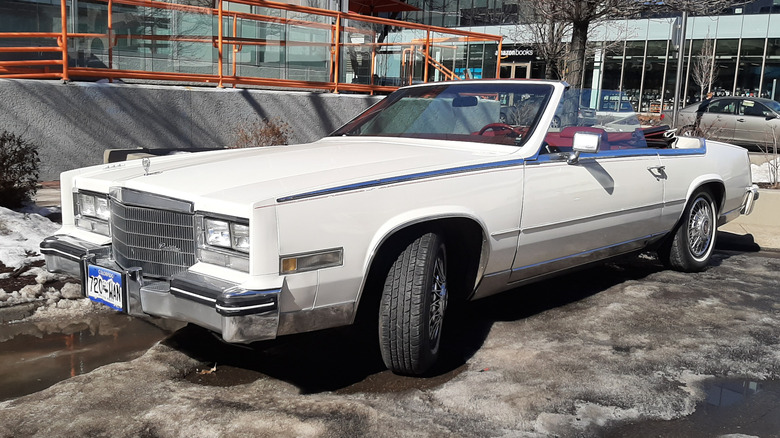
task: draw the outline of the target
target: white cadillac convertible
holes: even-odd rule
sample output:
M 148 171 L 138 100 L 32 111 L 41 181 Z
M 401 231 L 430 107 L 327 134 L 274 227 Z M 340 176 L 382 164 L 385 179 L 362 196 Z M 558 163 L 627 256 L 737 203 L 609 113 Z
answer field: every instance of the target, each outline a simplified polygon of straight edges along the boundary
M 227 342 L 243 343 L 354 323 L 358 316 L 371 318 L 378 326 L 378 344 L 387 367 L 396 373 L 414 375 L 425 373 L 437 359 L 448 301 L 478 299 L 600 260 L 639 251 L 654 250 L 669 268 L 691 272 L 706 269 L 713 250 L 717 226 L 751 211 L 758 190 L 751 180 L 748 155 L 741 147 L 689 137 L 675 137 L 663 129 L 643 128 L 610 132 L 608 124 L 587 127 L 578 113 L 583 97 L 560 81 L 488 80 L 428 84 L 399 89 L 325 139 L 310 144 L 207 152 L 109 164 L 62 173 L 63 228 L 40 244 L 49 270 L 81 276 L 86 297 L 132 315 L 145 314 L 191 322 L 216 332 Z

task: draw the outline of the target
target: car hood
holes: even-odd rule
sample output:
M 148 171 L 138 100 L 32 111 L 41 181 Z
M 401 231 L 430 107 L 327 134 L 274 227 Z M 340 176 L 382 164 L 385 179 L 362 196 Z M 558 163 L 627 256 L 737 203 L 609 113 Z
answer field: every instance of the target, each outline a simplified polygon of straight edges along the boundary
M 330 137 L 314 143 L 299 145 L 226 150 L 150 158 L 148 169 L 144 168 L 141 160 L 95 166 L 75 176 L 76 185 L 81 189 L 105 192 L 111 187 L 119 186 L 195 202 L 196 209 L 213 208 L 214 203 L 228 204 L 259 205 L 274 203 L 276 199 L 324 189 L 421 172 L 491 161 L 519 150 L 514 147 L 487 144 L 459 143 L 439 141 L 378 138 L 369 140 L 352 137 Z

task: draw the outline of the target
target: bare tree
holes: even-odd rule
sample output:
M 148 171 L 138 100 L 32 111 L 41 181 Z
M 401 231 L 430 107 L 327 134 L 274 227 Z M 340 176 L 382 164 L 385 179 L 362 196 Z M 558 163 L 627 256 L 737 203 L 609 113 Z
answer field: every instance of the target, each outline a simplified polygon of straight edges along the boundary
M 717 78 L 718 74 L 718 68 L 715 62 L 714 44 L 712 39 L 708 38 L 703 41 L 700 53 L 695 60 L 691 69 L 692 71 L 691 76 L 693 80 L 700 88 L 700 95 L 699 100 L 703 100 L 705 92 L 710 90 L 710 88 Z
M 562 78 L 572 84 L 582 84 L 589 28 L 594 24 L 608 20 L 637 17 L 643 12 L 652 11 L 664 12 L 673 11 L 687 11 L 693 14 L 698 15 L 718 12 L 733 5 L 747 3 L 743 0 L 579 0 L 529 0 L 536 16 L 547 23 L 559 23 L 570 28 L 570 47 L 566 55 L 566 67 Z
M 545 61 L 545 79 L 562 79 L 563 75 L 568 45 L 566 41 L 566 37 L 570 32 L 571 27 L 569 23 L 552 21 L 551 20 L 542 18 L 535 22 L 528 24 L 528 28 L 531 31 L 535 49 L 538 54 Z

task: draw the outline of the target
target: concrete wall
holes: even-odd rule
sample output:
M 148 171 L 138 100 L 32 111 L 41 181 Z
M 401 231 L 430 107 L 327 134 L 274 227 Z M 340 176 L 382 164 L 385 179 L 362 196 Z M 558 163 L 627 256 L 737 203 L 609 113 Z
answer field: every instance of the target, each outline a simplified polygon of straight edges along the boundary
M 60 81 L 0 79 L 0 131 L 7 130 L 35 143 L 40 147 L 41 169 L 40 180 L 56 180 L 61 171 L 102 163 L 104 149 L 141 147 L 155 148 L 222 147 L 235 143 L 239 126 L 246 127 L 259 120 L 279 118 L 291 125 L 293 132 L 291 143 L 302 143 L 316 140 L 333 131 L 379 99 L 373 96 L 283 91 L 276 91 L 205 87 L 141 85 L 75 82 L 64 84 Z

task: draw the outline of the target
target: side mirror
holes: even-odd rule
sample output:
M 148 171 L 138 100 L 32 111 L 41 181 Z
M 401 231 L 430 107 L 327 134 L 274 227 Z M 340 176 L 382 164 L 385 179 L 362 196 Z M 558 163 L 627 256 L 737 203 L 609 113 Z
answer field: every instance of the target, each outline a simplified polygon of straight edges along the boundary
M 589 132 L 575 132 L 573 138 L 573 149 L 574 153 L 568 158 L 568 164 L 577 164 L 581 153 L 598 153 L 600 146 L 602 137 L 601 134 Z
M 767 121 L 772 120 L 778 117 L 777 114 L 771 113 L 773 114 L 767 114 L 765 117 L 765 118 Z

